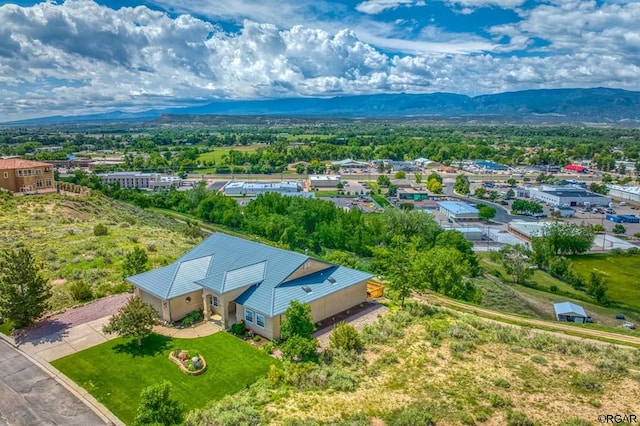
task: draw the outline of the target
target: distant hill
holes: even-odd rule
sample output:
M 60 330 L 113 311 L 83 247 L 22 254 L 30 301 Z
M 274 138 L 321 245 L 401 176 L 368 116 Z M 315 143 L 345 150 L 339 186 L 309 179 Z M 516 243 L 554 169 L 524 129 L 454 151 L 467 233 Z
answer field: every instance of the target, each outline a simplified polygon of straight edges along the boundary
M 589 89 L 551 89 L 510 92 L 472 97 L 449 93 L 419 94 L 390 94 L 347 96 L 328 98 L 294 98 L 248 101 L 218 101 L 199 106 L 152 110 L 139 113 L 114 112 L 84 116 L 64 117 L 51 117 L 24 121 L 19 124 L 38 124 L 98 121 L 144 121 L 157 119 L 164 115 L 171 115 L 171 121 L 179 121 L 179 115 L 253 115 L 364 118 L 387 118 L 424 117 L 487 121 L 573 123 L 598 123 L 635 125 L 640 122 L 640 93 L 619 89 L 593 88 Z

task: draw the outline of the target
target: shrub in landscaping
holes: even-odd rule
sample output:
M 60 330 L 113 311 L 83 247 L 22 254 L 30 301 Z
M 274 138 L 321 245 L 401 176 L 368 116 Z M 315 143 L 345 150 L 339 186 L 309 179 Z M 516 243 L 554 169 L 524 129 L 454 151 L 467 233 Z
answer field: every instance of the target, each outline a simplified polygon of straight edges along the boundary
M 512 401 L 508 398 L 496 393 L 492 393 L 488 395 L 488 400 L 493 408 L 508 408 L 512 406 Z
M 330 348 L 335 349 L 341 349 L 349 351 L 360 351 L 363 347 L 363 343 L 356 329 L 351 325 L 344 322 L 339 322 L 333 329 L 330 335 Z
M 571 383 L 573 387 L 580 391 L 589 392 L 593 393 L 601 391 L 603 387 L 600 380 L 595 373 L 578 373 L 573 376 Z
M 93 291 L 91 285 L 86 281 L 82 280 L 71 283 L 69 287 L 69 291 L 73 299 L 80 302 L 85 301 L 91 300 L 93 297 Z
M 520 411 L 514 410 L 510 410 L 507 414 L 507 426 L 535 426 L 534 422 L 529 419 L 526 414 Z
M 384 418 L 387 424 L 397 426 L 413 426 L 417 425 L 426 426 L 434 426 L 436 425 L 434 417 L 428 409 L 426 409 L 423 403 L 416 402 L 406 407 L 391 413 Z
M 202 312 L 198 311 L 193 311 L 187 314 L 181 321 L 182 325 L 185 326 L 189 326 L 202 319 L 203 317 Z
M 235 396 L 227 396 L 222 400 L 212 404 L 203 410 L 195 410 L 189 413 L 184 422 L 185 426 L 235 426 L 239 425 L 248 426 L 258 426 L 263 424 L 260 413 L 248 398 L 239 398 Z
M 95 236 L 103 236 L 108 234 L 108 229 L 104 224 L 98 223 L 100 224 L 96 224 L 93 229 L 93 232 Z
M 495 380 L 494 384 L 495 386 L 507 389 L 510 388 L 510 384 L 509 381 L 503 378 L 498 378 L 500 379 Z
M 307 338 L 297 335 L 293 335 L 283 342 L 280 346 L 283 356 L 289 359 L 302 360 L 316 360 L 318 355 L 317 353 L 318 341 L 314 338 Z
M 231 328 L 231 332 L 232 334 L 240 336 L 244 336 L 246 332 L 246 325 L 244 321 L 245 320 L 243 320 L 238 323 L 232 325 Z

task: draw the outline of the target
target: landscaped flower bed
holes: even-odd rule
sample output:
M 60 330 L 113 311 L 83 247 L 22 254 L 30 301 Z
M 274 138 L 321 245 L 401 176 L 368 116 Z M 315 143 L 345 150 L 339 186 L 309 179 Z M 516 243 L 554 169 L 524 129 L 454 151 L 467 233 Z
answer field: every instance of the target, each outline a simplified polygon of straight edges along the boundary
M 184 373 L 194 376 L 202 374 L 207 368 L 206 362 L 201 355 L 191 351 L 179 350 L 175 350 L 169 353 L 169 359 L 178 365 Z

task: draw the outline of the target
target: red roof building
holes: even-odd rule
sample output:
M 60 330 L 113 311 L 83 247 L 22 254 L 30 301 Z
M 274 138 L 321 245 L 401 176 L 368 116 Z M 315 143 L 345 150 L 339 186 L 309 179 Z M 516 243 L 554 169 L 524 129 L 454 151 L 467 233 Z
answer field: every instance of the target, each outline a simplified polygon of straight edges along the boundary
M 31 193 L 50 192 L 55 191 L 55 186 L 53 172 L 53 164 L 17 158 L 0 159 L 0 188 L 5 189 L 13 193 Z

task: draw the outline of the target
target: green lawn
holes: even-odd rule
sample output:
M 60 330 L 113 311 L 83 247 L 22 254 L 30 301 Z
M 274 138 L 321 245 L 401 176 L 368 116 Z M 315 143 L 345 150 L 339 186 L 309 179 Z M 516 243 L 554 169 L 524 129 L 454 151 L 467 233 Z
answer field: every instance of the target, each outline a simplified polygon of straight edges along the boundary
M 280 363 L 262 351 L 225 332 L 220 332 L 211 336 L 195 339 L 174 339 L 154 334 L 145 339 L 142 350 L 138 350 L 135 341 L 119 338 L 52 362 L 54 366 L 85 389 L 127 424 L 131 424 L 135 417 L 141 391 L 146 387 L 167 380 L 172 384 L 172 396 L 185 405 L 187 411 L 205 406 L 208 401 L 219 399 L 226 395 L 233 394 L 267 373 L 271 365 Z M 199 376 L 189 376 L 182 372 L 168 357 L 169 352 L 175 349 L 193 350 L 201 353 L 207 364 L 207 371 Z
M 383 208 L 391 205 L 389 201 L 383 196 L 378 194 L 373 194 L 372 192 L 371 197 L 379 206 Z
M 631 256 L 604 254 L 591 254 L 571 257 L 571 261 L 575 271 L 586 279 L 588 279 L 591 271 L 595 269 L 603 274 L 608 287 L 607 297 L 612 301 L 636 309 L 640 309 L 640 256 Z
M 246 152 L 254 151 L 258 148 L 265 145 L 263 144 L 256 144 L 252 145 L 243 146 L 225 147 L 214 147 L 210 149 L 210 151 L 203 153 L 199 155 L 198 160 L 202 162 L 212 162 L 215 164 L 223 164 L 222 159 L 232 150 Z

